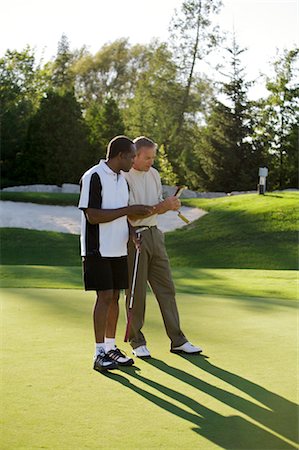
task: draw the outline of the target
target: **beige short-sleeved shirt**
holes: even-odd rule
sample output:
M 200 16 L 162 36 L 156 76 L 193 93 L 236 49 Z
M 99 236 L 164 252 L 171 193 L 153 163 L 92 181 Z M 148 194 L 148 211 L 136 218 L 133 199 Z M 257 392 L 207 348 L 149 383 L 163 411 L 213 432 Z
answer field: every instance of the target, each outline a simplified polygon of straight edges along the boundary
M 162 186 L 160 176 L 157 170 L 151 167 L 148 172 L 141 171 L 131 168 L 129 172 L 121 172 L 128 182 L 129 188 L 129 205 L 140 204 L 153 206 L 163 201 L 162 192 Z M 157 225 L 157 213 L 149 217 L 132 221 L 130 221 L 133 226 L 145 225 L 149 226 L 153 226 Z

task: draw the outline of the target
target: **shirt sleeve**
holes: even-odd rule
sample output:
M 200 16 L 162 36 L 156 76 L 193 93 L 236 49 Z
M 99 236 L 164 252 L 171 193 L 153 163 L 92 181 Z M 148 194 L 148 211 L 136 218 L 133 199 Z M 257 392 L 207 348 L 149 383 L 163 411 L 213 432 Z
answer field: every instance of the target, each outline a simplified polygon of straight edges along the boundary
M 88 208 L 101 209 L 102 201 L 102 186 L 100 178 L 97 173 L 94 173 L 90 175 L 84 175 L 80 182 L 80 196 L 78 208 L 83 210 Z
M 154 171 L 155 177 L 157 188 L 157 190 L 159 202 L 162 202 L 164 200 L 163 196 L 163 192 L 161 178 L 159 172 L 156 170 Z

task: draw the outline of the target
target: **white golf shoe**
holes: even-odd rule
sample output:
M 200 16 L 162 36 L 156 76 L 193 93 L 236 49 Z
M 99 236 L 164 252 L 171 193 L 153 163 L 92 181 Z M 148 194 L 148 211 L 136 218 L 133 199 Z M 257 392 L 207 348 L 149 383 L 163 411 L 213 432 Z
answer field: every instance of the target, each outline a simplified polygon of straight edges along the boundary
M 192 354 L 198 354 L 202 352 L 202 348 L 195 346 L 189 342 L 188 341 L 182 345 L 178 347 L 171 348 L 170 352 L 171 351 L 173 353 Z
M 151 355 L 149 351 L 145 345 L 143 345 L 138 347 L 134 349 L 133 349 L 132 353 L 137 357 L 142 358 L 150 358 L 151 356 Z

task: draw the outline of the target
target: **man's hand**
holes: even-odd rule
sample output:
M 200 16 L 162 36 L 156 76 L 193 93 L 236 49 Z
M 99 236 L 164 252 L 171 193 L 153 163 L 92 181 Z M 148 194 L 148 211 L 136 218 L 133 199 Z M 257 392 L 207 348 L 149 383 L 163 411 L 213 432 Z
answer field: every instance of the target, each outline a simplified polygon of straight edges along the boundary
M 165 199 L 163 203 L 164 203 L 165 211 L 173 210 L 175 211 L 179 209 L 181 205 L 181 203 L 178 197 L 174 196 L 170 196 Z

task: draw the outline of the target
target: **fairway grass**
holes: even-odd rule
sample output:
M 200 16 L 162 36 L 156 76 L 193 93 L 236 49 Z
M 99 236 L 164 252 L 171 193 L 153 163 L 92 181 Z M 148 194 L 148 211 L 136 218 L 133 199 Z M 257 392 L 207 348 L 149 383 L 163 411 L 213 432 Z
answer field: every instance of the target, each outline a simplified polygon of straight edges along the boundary
M 219 448 L 232 449 L 272 450 L 297 448 L 296 375 L 296 303 L 269 297 L 262 302 L 253 298 L 244 300 L 237 297 L 208 296 L 189 293 L 177 295 L 183 330 L 194 344 L 203 345 L 205 356 L 182 357 L 169 353 L 169 342 L 164 330 L 158 307 L 151 294 L 148 298 L 146 322 L 144 329 L 153 358 L 147 361 L 137 360 L 135 367 L 114 371 L 104 376 L 92 370 L 93 338 L 91 318 L 94 294 L 77 290 L 43 289 L 2 289 L 1 294 L 4 317 L 2 334 L 3 338 L 2 366 L 3 370 L 2 394 L 3 416 L 2 448 L 6 450 L 19 449 L 148 449 L 190 449 L 215 450 Z M 122 343 L 125 326 L 124 307 L 122 299 L 117 339 L 120 347 L 130 354 L 130 345 Z
M 298 299 L 298 272 L 294 270 L 215 269 L 196 269 L 180 267 L 172 270 L 177 292 L 181 293 L 208 294 L 224 296 L 226 295 L 242 297 L 247 296 L 285 299 L 294 300 Z M 57 266 L 13 265 L 1 266 L 1 287 L 28 288 L 32 287 L 37 288 L 51 288 L 68 289 L 73 288 L 82 289 L 82 271 L 80 266 Z

